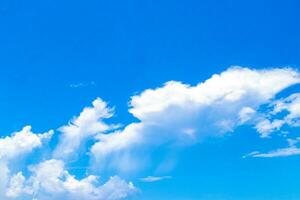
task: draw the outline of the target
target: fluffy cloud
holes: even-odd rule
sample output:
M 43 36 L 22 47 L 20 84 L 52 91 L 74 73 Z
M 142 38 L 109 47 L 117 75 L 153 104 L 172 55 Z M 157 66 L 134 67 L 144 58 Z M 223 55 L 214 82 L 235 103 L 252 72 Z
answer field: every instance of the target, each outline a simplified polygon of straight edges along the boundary
M 84 199 L 97 200 L 101 199 L 110 200 L 117 200 L 125 198 L 137 190 L 132 183 L 128 183 L 116 176 L 111 177 L 107 182 L 101 185 L 98 180 L 97 176 L 91 175 L 79 180 L 65 169 L 65 163 L 61 160 L 53 159 L 47 160 L 36 165 L 30 166 L 29 169 L 32 175 L 26 178 L 21 171 L 12 176 L 8 166 L 10 161 L 19 156 L 31 152 L 34 148 L 41 147 L 43 141 L 51 138 L 53 131 L 41 134 L 34 134 L 31 130 L 31 126 L 25 126 L 22 130 L 0 140 L 0 168 L 2 177 L 0 183 L 0 195 L 1 199 L 23 199 L 21 200 L 32 199 L 46 200 L 55 199 Z M 69 125 L 64 126 L 59 129 L 62 133 L 61 139 L 53 155 L 56 157 L 62 156 L 65 158 L 73 155 L 77 153 L 79 148 L 87 138 L 91 137 L 98 133 L 102 133 L 108 130 L 115 128 L 115 125 L 107 125 L 101 120 L 112 116 L 112 111 L 101 99 L 97 98 L 93 103 L 93 107 L 88 107 L 83 110 L 80 115 L 72 120 Z
M 36 134 L 32 132 L 30 126 L 25 126 L 21 131 L 13 133 L 11 136 L 3 137 L 5 138 L 0 139 L 0 178 L 1 176 L 0 183 L 0 199 L 4 199 L 3 195 L 6 188 L 7 183 L 10 177 L 10 163 L 15 160 L 19 157 L 32 152 L 36 148 L 41 147 L 43 142 L 49 140 L 54 132 L 51 130 L 45 133 L 38 133 Z M 19 181 L 18 179 L 13 182 Z
M 3 160 L 12 159 L 22 154 L 28 153 L 32 151 L 34 148 L 41 147 L 42 143 L 43 140 L 51 138 L 53 132 L 52 130 L 48 132 L 40 134 L 36 134 L 31 131 L 31 127 L 29 126 L 25 126 L 21 131 L 13 133 L 12 136 L 8 136 L 4 138 L 0 139 L 0 160 Z
M 154 89 L 155 90 L 149 89 L 137 96 L 133 96 L 131 102 L 132 107 L 130 111 L 134 116 L 143 121 L 157 119 L 157 117 L 161 117 L 161 113 L 168 111 L 170 107 L 178 107 L 186 109 L 208 106 L 215 104 L 221 104 L 227 102 L 234 104 L 234 103 L 238 103 L 242 100 L 246 103 L 251 102 L 256 106 L 272 98 L 277 93 L 287 87 L 300 81 L 299 74 L 291 69 L 251 70 L 247 68 L 234 67 L 220 74 L 216 74 L 206 81 L 195 86 L 192 86 L 173 81 L 166 83 L 165 87 Z M 250 98 L 247 102 L 245 98 Z
M 74 119 L 70 121 L 70 123 L 58 129 L 62 132 L 60 142 L 54 152 L 54 157 L 58 158 L 62 158 L 66 159 L 77 154 L 80 147 L 86 140 L 86 139 L 90 138 L 96 134 L 102 133 L 111 129 L 116 126 L 104 124 L 103 119 L 110 118 L 113 114 L 112 109 L 108 108 L 106 103 L 99 98 L 98 98 L 92 102 L 92 107 L 85 107 L 78 117 L 74 117 Z
M 77 179 L 73 176 L 65 169 L 63 161 L 59 160 L 51 159 L 29 168 L 32 173 L 32 175 L 26 180 L 21 171 L 11 178 L 8 188 L 6 192 L 6 196 L 11 198 L 32 199 L 46 200 L 51 199 L 68 199 L 72 200 L 81 199 L 97 200 L 101 199 L 110 200 L 117 200 L 125 198 L 129 195 L 136 191 L 136 189 L 132 183 L 127 183 L 116 176 L 109 179 L 105 184 L 101 185 L 98 182 L 98 176 L 90 175 L 80 180 Z
M 168 82 L 161 87 L 153 89 L 148 89 L 131 98 L 129 112 L 138 120 L 127 125 L 122 129 L 115 125 L 106 123 L 105 119 L 112 117 L 113 109 L 109 108 L 105 102 L 98 98 L 92 102 L 92 106 L 84 108 L 80 115 L 75 117 L 66 125 L 58 129 L 61 134 L 59 140 L 50 157 L 45 158 L 41 161 L 37 161 L 29 168 L 29 172 L 25 169 L 20 171 L 10 170 L 10 164 L 16 158 L 32 151 L 36 148 L 42 147 L 43 141 L 51 138 L 53 131 L 41 134 L 33 134 L 29 126 L 11 136 L 0 139 L 0 199 L 14 198 L 23 200 L 36 199 L 43 200 L 62 199 L 117 200 L 125 198 L 137 190 L 132 183 L 128 183 L 117 176 L 113 176 L 105 183 L 100 183 L 98 176 L 89 174 L 87 169 L 85 178 L 79 179 L 67 170 L 70 158 L 76 160 L 80 155 L 82 149 L 90 151 L 92 156 L 91 163 L 96 165 L 97 169 L 115 168 L 119 172 L 135 171 L 146 166 L 151 158 L 150 152 L 157 147 L 161 148 L 176 148 L 194 144 L 202 138 L 215 136 L 219 137 L 229 132 L 233 132 L 237 126 L 248 124 L 253 127 L 259 132 L 261 137 L 270 137 L 271 132 L 281 130 L 284 125 L 295 127 L 300 125 L 300 94 L 294 94 L 284 99 L 274 100 L 276 94 L 292 85 L 300 82 L 299 72 L 289 68 L 261 70 L 252 70 L 247 68 L 233 67 L 219 74 L 215 74 L 207 80 L 194 86 L 175 81 Z M 285 156 L 299 154 L 298 139 L 289 139 L 289 147 L 264 153 L 252 152 L 249 156 L 258 157 L 266 157 Z M 166 179 L 171 177 L 150 177 L 142 178 L 141 181 L 150 182 Z M 271 105 L 272 109 L 267 112 L 258 109 L 263 105 Z M 90 149 L 83 148 L 88 140 L 95 142 Z
M 197 138 L 207 136 L 220 136 L 227 132 L 232 132 L 236 126 L 240 125 L 246 122 L 255 114 L 257 109 L 262 105 L 268 103 L 277 93 L 290 86 L 300 82 L 299 74 L 290 68 L 262 70 L 252 70 L 247 68 L 233 67 L 220 74 L 216 74 L 206 81 L 195 86 L 191 86 L 180 82 L 172 81 L 168 82 L 162 87 L 154 89 L 147 89 L 140 94 L 132 97 L 131 99 L 129 112 L 135 117 L 141 121 L 139 122 L 130 124 L 123 129 L 110 134 L 98 134 L 97 139 L 100 141 L 94 145 L 91 150 L 97 160 L 102 164 L 109 160 L 110 166 L 119 163 L 115 160 L 125 160 L 125 163 L 132 163 L 135 159 L 130 155 L 132 151 L 150 146 L 165 144 L 184 145 L 195 142 Z M 261 130 L 268 125 L 264 124 L 260 126 Z
M 9 174 L 10 172 L 6 162 L 0 161 L 0 178 L 1 176 L 0 183 L 0 199 L 5 199 L 5 195 L 4 194 L 7 187 L 7 185 L 9 178 Z

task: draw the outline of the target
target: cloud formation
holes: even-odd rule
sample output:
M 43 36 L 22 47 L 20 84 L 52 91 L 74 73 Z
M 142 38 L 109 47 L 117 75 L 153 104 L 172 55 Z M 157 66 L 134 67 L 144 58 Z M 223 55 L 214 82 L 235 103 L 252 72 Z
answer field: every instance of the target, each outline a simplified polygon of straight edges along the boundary
M 296 138 L 296 139 L 287 139 L 289 146 L 285 148 L 281 148 L 274 150 L 271 151 L 266 153 L 261 153 L 257 151 L 251 153 L 247 156 L 255 157 L 268 158 L 279 157 L 283 157 L 295 155 L 299 155 L 300 153 L 300 147 L 297 147 L 297 145 L 300 141 L 300 138 Z
M 295 93 L 285 98 L 277 100 L 276 100 L 269 106 L 273 108 L 272 109 L 271 111 L 265 114 L 263 118 L 257 123 L 256 128 L 259 133 L 264 137 L 268 137 L 271 133 L 275 131 L 279 131 L 284 125 L 287 125 L 291 127 L 299 127 L 300 125 L 300 93 Z M 278 117 L 278 114 L 280 114 L 282 113 L 283 117 Z
M 53 131 L 51 130 L 45 133 L 33 133 L 31 130 L 31 126 L 25 126 L 21 131 L 13 133 L 11 136 L 7 136 L 1 139 L 0 140 L 0 178 L 1 176 L 0 183 L 0 198 L 5 200 L 5 192 L 8 182 L 10 178 L 11 171 L 10 169 L 12 168 L 11 163 L 21 158 L 18 157 L 24 157 L 35 149 L 37 148 L 41 148 L 43 143 L 49 140 L 53 136 Z
M 48 132 L 40 134 L 36 134 L 31 131 L 31 126 L 25 126 L 21 131 L 13 133 L 12 136 L 8 136 L 2 139 L 0 139 L 0 160 L 6 160 L 13 159 L 22 154 L 28 153 L 32 151 L 34 148 L 41 147 L 42 145 L 43 140 L 50 139 L 53 134 L 52 130 Z
M 220 74 L 216 74 L 204 82 L 193 86 L 174 81 L 167 82 L 164 86 L 154 89 L 148 89 L 131 98 L 129 112 L 141 121 L 127 125 L 123 130 L 118 130 L 110 134 L 99 134 L 96 138 L 100 141 L 94 145 L 91 150 L 98 162 L 103 163 L 109 162 L 108 166 L 114 166 L 118 169 L 124 170 L 124 163 L 133 163 L 137 159 L 132 156 L 132 151 L 136 155 L 136 148 L 141 149 L 149 147 L 153 148 L 163 144 L 184 146 L 196 142 L 198 138 L 202 138 L 208 136 L 221 136 L 228 132 L 232 132 L 238 126 L 248 121 L 254 116 L 256 116 L 256 110 L 262 105 L 268 103 L 282 90 L 300 81 L 299 74 L 295 71 L 289 68 L 262 70 L 252 70 L 247 68 L 233 67 Z M 121 168 L 119 164 L 118 160 L 123 160 Z M 263 135 L 264 131 L 258 131 Z
M 176 81 L 169 81 L 159 88 L 147 89 L 136 95 L 131 97 L 129 112 L 136 118 L 136 122 L 130 123 L 121 128 L 114 124 L 107 123 L 106 119 L 113 117 L 114 111 L 102 99 L 98 98 L 93 101 L 91 107 L 87 107 L 67 124 L 59 128 L 60 135 L 59 140 L 50 156 L 44 157 L 28 166 L 22 166 L 12 170 L 10 166 L 13 160 L 19 156 L 31 153 L 36 148 L 43 148 L 43 144 L 52 138 L 53 131 L 40 134 L 33 133 L 29 125 L 22 130 L 0 140 L 0 199 L 28 199 L 51 200 L 61 199 L 118 200 L 126 198 L 137 191 L 133 183 L 125 181 L 119 177 L 124 172 L 135 172 L 146 167 L 151 159 L 151 150 L 158 148 L 182 148 L 196 143 L 206 137 L 220 137 L 235 130 L 238 126 L 249 125 L 257 131 L 262 139 L 271 137 L 272 133 L 281 130 L 283 126 L 299 127 L 300 109 L 300 94 L 293 94 L 286 98 L 280 99 L 275 99 L 277 94 L 287 88 L 300 82 L 300 76 L 298 72 L 290 68 L 280 68 L 259 70 L 237 67 L 233 67 L 221 73 L 213 75 L 210 79 L 193 86 Z M 80 158 L 82 149 L 89 155 L 90 163 L 96 170 L 92 171 L 86 170 L 83 178 L 78 178 L 67 170 L 70 159 L 75 160 Z M 286 156 L 300 154 L 298 143 L 299 139 L 288 138 L 289 146 L 265 153 L 253 152 L 248 156 L 257 157 L 265 157 Z M 110 174 L 111 178 L 106 181 L 99 181 L 99 176 L 105 169 L 114 169 L 114 174 Z M 146 182 L 152 182 L 171 178 L 150 176 L 139 180 Z M 92 143 L 90 149 L 85 145 L 88 141 Z M 267 104 L 268 109 L 259 109 Z
M 97 200 L 101 199 L 110 200 L 116 200 L 125 198 L 136 190 L 132 183 L 127 183 L 116 176 L 111 178 L 104 184 L 99 186 L 97 181 L 98 177 L 93 175 L 90 175 L 80 180 L 77 179 L 65 169 L 63 161 L 51 159 L 30 167 L 32 175 L 26 180 L 21 171 L 12 177 L 6 192 L 6 196 L 15 198 L 22 195 L 21 199 L 63 199 L 82 200 L 80 199 Z
M 87 139 L 92 137 L 98 134 L 103 133 L 115 127 L 114 125 L 109 125 L 103 122 L 104 119 L 109 118 L 113 115 L 113 110 L 110 108 L 108 108 L 106 102 L 98 98 L 92 102 L 92 107 L 85 107 L 78 117 L 74 117 L 69 123 L 68 125 L 63 126 L 58 129 L 62 133 L 60 141 L 57 147 L 54 152 L 54 157 L 66 159 L 72 156 L 76 156 L 81 145 L 84 144 Z

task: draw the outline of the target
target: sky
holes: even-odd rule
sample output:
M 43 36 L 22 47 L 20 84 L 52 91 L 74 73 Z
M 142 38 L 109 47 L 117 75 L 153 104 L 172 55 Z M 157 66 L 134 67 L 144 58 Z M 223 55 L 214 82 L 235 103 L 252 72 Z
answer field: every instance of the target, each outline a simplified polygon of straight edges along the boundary
M 77 200 L 256 200 L 300 200 L 300 175 L 299 171 L 300 153 L 300 28 L 299 0 L 262 0 L 244 1 L 230 0 L 140 1 L 136 0 L 120 1 L 105 1 L 97 0 L 85 1 L 31 0 L 27 1 L 1 0 L 0 5 L 0 110 L 2 114 L 0 130 L 0 200 Z

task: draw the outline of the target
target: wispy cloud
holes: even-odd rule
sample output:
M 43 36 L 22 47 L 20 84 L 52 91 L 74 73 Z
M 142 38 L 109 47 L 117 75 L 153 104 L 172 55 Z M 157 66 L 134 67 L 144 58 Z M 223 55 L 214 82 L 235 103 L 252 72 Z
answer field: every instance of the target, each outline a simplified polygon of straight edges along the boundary
M 87 107 L 83 109 L 79 116 L 73 118 L 69 123 L 69 124 L 59 128 L 59 130 L 62 134 L 59 142 L 53 154 L 55 158 L 65 159 L 66 160 L 73 156 L 74 156 L 78 153 L 78 149 L 84 144 L 86 140 L 98 134 L 103 133 L 114 128 L 114 125 L 109 125 L 103 122 L 104 119 L 109 118 L 113 115 L 113 109 L 107 107 L 107 103 L 97 97 L 92 103 L 92 107 Z
M 277 131 L 281 130 L 284 125 L 287 125 L 291 127 L 299 127 L 300 125 L 300 93 L 295 93 L 285 98 L 273 101 L 271 104 L 272 109 L 269 113 L 265 113 L 265 117 L 261 118 L 257 124 L 256 126 L 256 130 L 260 133 L 262 137 L 269 137 L 271 133 Z M 284 115 L 279 118 L 277 115 L 280 113 L 286 113 L 280 115 Z
M 141 178 L 140 181 L 145 182 L 156 182 L 168 179 L 170 179 L 173 177 L 169 176 L 147 176 L 149 177 Z
M 296 138 L 296 139 L 287 139 L 289 146 L 285 148 L 281 148 L 267 152 L 268 153 L 261 153 L 258 151 L 251 152 L 251 153 L 243 157 L 255 157 L 268 158 L 279 157 L 283 157 L 295 155 L 299 155 L 300 153 L 300 148 L 296 146 L 299 142 L 300 140 L 300 138 Z
M 89 81 L 91 82 L 84 82 L 72 83 L 68 86 L 71 88 L 81 88 L 89 86 L 94 86 L 97 84 L 93 81 Z

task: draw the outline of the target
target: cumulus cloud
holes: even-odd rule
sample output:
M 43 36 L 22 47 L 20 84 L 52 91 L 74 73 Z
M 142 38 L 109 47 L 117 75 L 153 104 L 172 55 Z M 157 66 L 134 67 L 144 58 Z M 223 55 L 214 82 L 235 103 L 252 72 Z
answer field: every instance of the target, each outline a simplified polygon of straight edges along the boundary
M 0 178 L 1 176 L 0 183 L 0 199 L 5 199 L 5 194 L 4 196 L 5 191 L 7 188 L 7 184 L 9 179 L 10 173 L 9 169 L 6 162 L 0 161 Z
M 100 141 L 94 145 L 91 150 L 97 160 L 103 164 L 105 160 L 109 160 L 110 164 L 119 163 L 114 160 L 125 159 L 128 163 L 132 163 L 135 159 L 130 156 L 130 152 L 140 146 L 139 148 L 164 144 L 185 145 L 195 142 L 199 137 L 210 136 L 220 136 L 227 132 L 232 132 L 236 126 L 243 124 L 251 118 L 259 107 L 264 104 L 269 102 L 277 93 L 290 86 L 300 82 L 299 74 L 290 68 L 261 70 L 252 70 L 247 68 L 233 67 L 220 74 L 216 74 L 207 80 L 194 86 L 174 81 L 167 82 L 164 86 L 154 89 L 148 89 L 131 98 L 129 112 L 135 117 L 141 121 L 139 122 L 130 124 L 123 129 L 109 134 L 98 134 L 96 138 Z M 268 125 L 264 124 L 260 126 L 262 129 Z
M 167 83 L 164 87 L 155 89 L 149 89 L 136 96 L 132 96 L 130 113 L 139 119 L 144 120 L 157 119 L 163 111 L 168 110 L 168 108 L 172 106 L 181 107 L 198 106 L 202 107 L 225 102 L 229 102 L 234 103 L 242 100 L 246 101 L 245 97 L 249 97 L 251 102 L 256 106 L 273 97 L 277 93 L 283 89 L 291 85 L 299 82 L 299 74 L 291 69 L 251 70 L 247 68 L 233 67 L 220 74 L 216 74 L 206 81 L 195 86 L 192 86 L 173 81 Z
M 300 82 L 299 72 L 289 68 L 279 68 L 263 70 L 255 70 L 238 67 L 233 67 L 221 73 L 213 75 L 210 79 L 193 86 L 176 81 L 171 81 L 158 88 L 148 89 L 136 95 L 131 97 L 129 112 L 137 119 L 122 128 L 106 122 L 107 119 L 113 116 L 113 109 L 108 107 L 107 103 L 98 98 L 92 102 L 92 106 L 84 108 L 82 112 L 67 124 L 59 128 L 60 137 L 50 157 L 35 162 L 28 169 L 11 171 L 9 165 L 13 159 L 31 152 L 34 148 L 42 147 L 43 141 L 51 138 L 53 131 L 40 134 L 34 134 L 29 126 L 11 136 L 0 139 L 0 199 L 14 198 L 24 200 L 35 199 L 44 200 L 63 199 L 116 200 L 123 199 L 137 191 L 134 185 L 123 180 L 117 176 L 112 176 L 107 182 L 99 181 L 99 177 L 86 170 L 86 176 L 80 179 L 70 173 L 67 169 L 70 160 L 79 158 L 82 149 L 91 153 L 90 165 L 96 165 L 96 169 L 114 168 L 117 173 L 121 172 L 136 171 L 146 166 L 151 158 L 151 151 L 158 147 L 160 148 L 173 149 L 193 144 L 205 137 L 220 137 L 229 132 L 233 132 L 237 126 L 248 124 L 253 127 L 259 132 L 261 137 L 269 137 L 271 132 L 281 130 L 284 125 L 299 126 L 299 110 L 300 94 L 294 94 L 284 99 L 274 100 L 276 94 L 289 87 Z M 283 156 L 299 154 L 298 140 L 289 140 L 289 147 L 265 153 L 253 152 L 249 156 L 258 157 L 266 157 Z M 152 182 L 172 178 L 167 176 L 161 177 L 148 176 L 139 180 L 146 182 Z M 266 113 L 258 109 L 265 104 L 271 105 L 272 109 Z M 93 143 L 90 149 L 86 148 L 86 144 L 90 139 Z M 287 112 L 282 118 L 278 118 L 278 113 Z M 167 163 L 175 163 L 169 159 Z
M 13 133 L 12 136 L 8 136 L 4 138 L 0 139 L 0 160 L 6 159 L 11 159 L 15 158 L 20 155 L 23 154 L 31 152 L 34 148 L 41 147 L 42 143 L 43 140 L 51 138 L 53 132 L 52 130 L 48 132 L 40 134 L 36 134 L 31 131 L 31 126 L 25 126 L 21 131 Z
M 97 176 L 91 175 L 79 180 L 77 179 L 66 170 L 64 166 L 64 162 L 60 160 L 51 159 L 29 168 L 32 174 L 27 180 L 21 172 L 11 177 L 8 189 L 6 191 L 6 196 L 11 198 L 32 199 L 46 200 L 51 199 L 68 199 L 72 200 L 81 199 L 97 200 L 101 199 L 110 200 L 117 200 L 122 199 L 135 192 L 136 189 L 132 183 L 128 183 L 116 176 L 110 178 L 107 182 L 102 185 L 99 184 Z
M 63 126 L 59 128 L 59 131 L 62 132 L 61 138 L 59 143 L 54 153 L 54 157 L 59 158 L 67 159 L 70 157 L 75 156 L 78 152 L 78 150 L 85 141 L 93 136 L 100 133 L 104 133 L 104 132 L 114 128 L 114 125 L 109 125 L 103 122 L 104 119 L 109 118 L 113 115 L 113 110 L 110 108 L 108 108 L 106 102 L 98 98 L 92 102 L 92 107 L 87 107 L 83 109 L 79 116 L 71 120 L 68 125 Z
M 22 130 L 18 132 L 14 132 L 11 136 L 7 136 L 0 139 L 0 178 L 1 176 L 0 183 L 0 198 L 3 199 L 3 195 L 6 188 L 7 183 L 10 177 L 10 163 L 15 160 L 19 158 L 20 156 L 24 157 L 24 155 L 30 153 L 36 148 L 42 147 L 43 142 L 49 140 L 53 134 L 53 131 L 51 130 L 45 133 L 33 133 L 31 130 L 31 126 L 25 126 Z M 19 179 L 15 179 L 14 183 L 20 180 Z
M 35 134 L 31 132 L 31 126 L 25 126 L 22 131 L 14 133 L 10 136 L 0 140 L 0 161 L 5 159 L 5 163 L 0 162 L 1 175 L 3 175 L 0 183 L 1 199 L 23 199 L 21 200 L 32 199 L 46 200 L 55 199 L 84 199 L 97 200 L 101 199 L 110 200 L 117 200 L 122 199 L 136 192 L 136 189 L 131 182 L 128 183 L 117 176 L 112 176 L 106 183 L 99 183 L 99 177 L 94 175 L 88 175 L 84 178 L 78 179 L 66 170 L 64 161 L 59 159 L 50 159 L 29 167 L 30 176 L 26 178 L 21 170 L 13 175 L 8 166 L 6 161 L 11 160 L 16 157 L 30 152 L 35 148 L 42 146 L 42 141 L 51 138 L 53 131 L 41 134 Z M 99 98 L 92 102 L 93 107 L 85 107 L 78 117 L 74 117 L 69 124 L 58 129 L 62 134 L 59 142 L 53 153 L 53 158 L 62 158 L 65 160 L 77 154 L 81 145 L 83 145 L 87 139 L 91 138 L 97 134 L 116 128 L 116 125 L 109 125 L 103 122 L 103 120 L 113 115 L 113 110 L 107 107 L 107 104 Z

